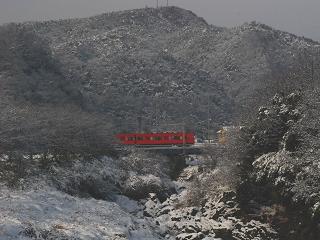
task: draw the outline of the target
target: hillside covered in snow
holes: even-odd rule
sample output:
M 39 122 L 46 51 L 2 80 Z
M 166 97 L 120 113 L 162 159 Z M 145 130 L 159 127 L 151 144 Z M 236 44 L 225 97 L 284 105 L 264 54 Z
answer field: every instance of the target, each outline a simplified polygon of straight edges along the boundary
M 203 120 L 210 119 L 210 128 L 217 129 L 222 123 L 230 123 L 250 111 L 252 106 L 257 106 L 271 97 L 279 88 L 286 92 L 297 86 L 302 88 L 311 81 L 311 60 L 316 61 L 316 50 L 320 48 L 317 42 L 273 29 L 263 24 L 249 23 L 231 29 L 212 26 L 191 12 L 175 7 L 166 7 L 157 9 L 149 8 L 119 12 L 108 13 L 88 18 L 6 25 L 1 27 L 1 58 L 4 62 L 0 77 L 1 81 L 6 87 L 5 95 L 33 102 L 54 103 L 58 102 L 74 104 L 88 111 L 97 111 L 106 115 L 121 130 L 137 130 L 137 116 L 143 116 L 144 129 L 167 128 L 166 124 L 185 122 L 188 127 L 200 133 L 205 131 L 206 125 Z M 9 80 L 17 84 L 7 84 Z

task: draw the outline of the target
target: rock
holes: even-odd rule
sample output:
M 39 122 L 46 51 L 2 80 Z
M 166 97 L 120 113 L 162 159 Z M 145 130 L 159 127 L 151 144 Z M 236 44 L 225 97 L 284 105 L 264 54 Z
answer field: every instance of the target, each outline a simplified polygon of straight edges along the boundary
M 219 222 L 215 221 L 211 221 L 210 224 L 211 230 L 215 233 L 217 237 L 226 238 L 230 238 L 232 236 L 233 224 L 231 221 L 225 220 L 227 221 Z
M 158 211 L 157 216 L 159 216 L 167 214 L 174 210 L 174 207 L 172 206 L 167 206 Z
M 234 208 L 227 208 L 223 211 L 223 215 L 224 217 L 228 217 L 233 216 L 240 217 L 241 213 L 240 208 L 236 207 L 232 207 Z
M 185 225 L 182 230 L 183 232 L 188 233 L 196 233 L 200 231 L 201 229 L 200 230 L 199 226 L 195 225 Z
M 265 240 L 274 240 L 278 239 L 278 235 L 277 234 L 269 225 L 265 224 L 263 224 L 260 222 L 252 220 L 253 221 L 247 222 L 249 223 L 244 223 L 240 221 L 236 224 L 234 229 L 232 232 L 233 237 L 237 239 L 246 240 L 258 239 Z
M 193 221 L 195 220 L 181 220 L 183 221 L 176 222 L 174 223 L 174 227 L 177 232 L 182 233 L 195 233 L 202 232 L 202 225 L 198 222 Z
M 230 201 L 235 200 L 237 195 L 236 194 L 234 191 L 226 191 L 228 192 L 223 192 L 221 197 L 219 198 L 219 202 L 225 202 L 223 203 Z
M 189 181 L 193 179 L 195 175 L 199 173 L 200 172 L 199 168 L 201 167 L 197 166 L 190 166 L 186 168 L 185 168 L 179 176 L 179 178 L 180 180 Z
M 172 216 L 171 219 L 173 221 L 181 221 L 182 217 L 183 216 Z
M 153 193 L 149 193 L 149 198 L 154 201 L 158 201 L 157 194 Z
M 214 219 L 218 218 L 219 214 L 219 212 L 215 209 L 205 209 L 205 213 L 204 211 L 203 216 L 208 217 L 210 219 Z
M 150 200 L 145 203 L 145 207 L 143 211 L 143 215 L 147 217 L 154 217 L 156 215 L 157 209 L 157 204 L 151 200 Z
M 194 207 L 190 209 L 190 215 L 192 216 L 196 216 L 196 215 L 199 211 L 199 209 L 198 209 Z
M 211 235 L 212 236 L 207 236 L 201 240 L 223 240 L 220 238 L 215 238 L 213 234 L 213 236 Z
M 178 240 L 201 240 L 206 236 L 202 233 L 181 233 L 183 234 L 179 234 L 176 238 Z
M 123 187 L 123 191 L 125 195 L 129 197 L 137 200 L 142 199 L 148 197 L 149 193 L 161 194 L 164 192 L 166 192 L 166 188 L 163 183 L 161 179 L 152 175 L 149 175 L 145 176 L 132 176 L 128 178 Z
M 158 211 L 159 211 L 160 203 L 158 199 L 153 199 L 155 200 L 150 199 L 145 203 L 145 207 L 143 212 L 144 214 L 144 216 L 151 217 L 155 217 Z
M 130 213 L 137 213 L 142 210 L 142 206 L 136 201 L 130 199 L 125 196 L 121 195 L 117 195 L 115 198 L 115 201 L 121 208 Z

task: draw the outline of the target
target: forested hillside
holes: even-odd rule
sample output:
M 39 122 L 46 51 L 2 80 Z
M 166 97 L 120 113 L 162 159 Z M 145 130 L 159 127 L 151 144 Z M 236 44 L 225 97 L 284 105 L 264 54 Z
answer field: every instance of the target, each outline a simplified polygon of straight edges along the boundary
M 205 127 L 201 121 L 206 120 L 208 107 L 211 121 L 209 127 L 214 128 L 250 112 L 252 107 L 263 103 L 278 91 L 288 92 L 296 88 L 306 88 L 319 73 L 312 70 L 318 61 L 319 43 L 300 37 L 273 29 L 265 25 L 253 22 L 229 29 L 210 25 L 191 12 L 175 7 L 155 9 L 150 8 L 120 12 L 109 13 L 85 19 L 64 20 L 40 23 L 30 23 L 29 27 L 35 30 L 37 34 L 50 42 L 51 49 L 69 73 L 74 76 L 82 87 L 82 93 L 90 98 L 95 107 L 111 113 L 117 112 L 117 119 L 126 119 L 126 124 L 136 123 L 137 116 L 143 115 L 147 126 L 159 126 L 169 122 L 174 123 L 185 121 L 192 128 L 202 132 Z M 119 111 L 113 106 L 122 106 Z
M 251 107 L 264 102 L 279 89 L 286 91 L 296 87 L 303 88 L 312 82 L 311 60 L 316 61 L 316 50 L 319 44 L 310 40 L 275 30 L 262 24 L 252 23 L 230 29 L 211 26 L 191 12 L 175 7 L 155 9 L 150 8 L 105 14 L 89 18 L 7 25 L 1 27 L 2 46 L 1 57 L 2 61 L 1 80 L 5 85 L 3 97 L 7 96 L 34 103 L 54 103 L 73 104 L 86 111 L 107 114 L 114 127 L 124 131 L 137 129 L 137 118 L 142 117 L 145 130 L 169 129 L 168 124 L 185 123 L 187 127 L 201 134 L 206 131 L 208 118 L 210 119 L 209 126 L 213 134 L 220 125 L 232 123 L 248 113 Z

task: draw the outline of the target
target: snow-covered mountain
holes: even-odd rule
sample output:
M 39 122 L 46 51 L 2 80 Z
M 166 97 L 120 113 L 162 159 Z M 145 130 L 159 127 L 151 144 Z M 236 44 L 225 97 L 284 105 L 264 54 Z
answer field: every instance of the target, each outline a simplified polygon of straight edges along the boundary
M 147 127 L 161 126 L 165 123 L 176 123 L 185 122 L 189 127 L 201 132 L 206 128 L 204 120 L 208 119 L 208 107 L 209 109 L 210 127 L 214 129 L 221 124 L 232 121 L 235 113 L 247 114 L 251 107 L 264 102 L 278 89 L 297 87 L 301 88 L 310 84 L 310 62 L 315 51 L 319 46 L 317 42 L 273 29 L 263 24 L 251 23 L 229 29 L 209 25 L 201 18 L 189 11 L 175 7 L 165 7 L 157 9 L 151 8 L 109 13 L 89 18 L 27 23 L 15 26 L 15 32 L 32 32 L 46 43 L 52 59 L 56 62 L 58 70 L 52 71 L 52 66 L 46 64 L 38 71 L 31 71 L 33 75 L 32 79 L 27 81 L 30 77 L 22 79 L 25 91 L 33 85 L 30 95 L 39 95 L 46 99 L 49 94 L 52 99 L 65 99 L 61 94 L 61 88 L 68 97 L 72 96 L 73 101 L 85 108 L 110 114 L 119 128 L 126 129 L 136 129 L 137 116 L 142 116 Z M 24 33 L 15 41 L 25 43 Z M 37 86 L 33 79 L 40 79 L 42 88 Z M 25 74 L 34 66 L 26 66 Z M 33 59 L 43 56 L 34 55 Z M 15 43 L 9 42 L 10 47 Z M 56 78 L 57 72 L 60 77 Z

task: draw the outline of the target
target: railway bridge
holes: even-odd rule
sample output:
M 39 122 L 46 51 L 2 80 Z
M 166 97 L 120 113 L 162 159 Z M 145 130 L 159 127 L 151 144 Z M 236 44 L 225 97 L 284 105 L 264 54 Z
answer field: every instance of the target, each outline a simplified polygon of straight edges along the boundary
M 189 145 L 178 145 L 180 146 L 174 145 L 148 145 L 150 146 L 136 145 L 130 146 L 130 147 L 143 150 L 145 151 L 159 153 L 161 154 L 174 156 L 175 155 L 198 155 L 202 154 L 205 149 L 209 147 L 217 147 L 220 145 L 217 143 L 195 143 L 197 144 Z

